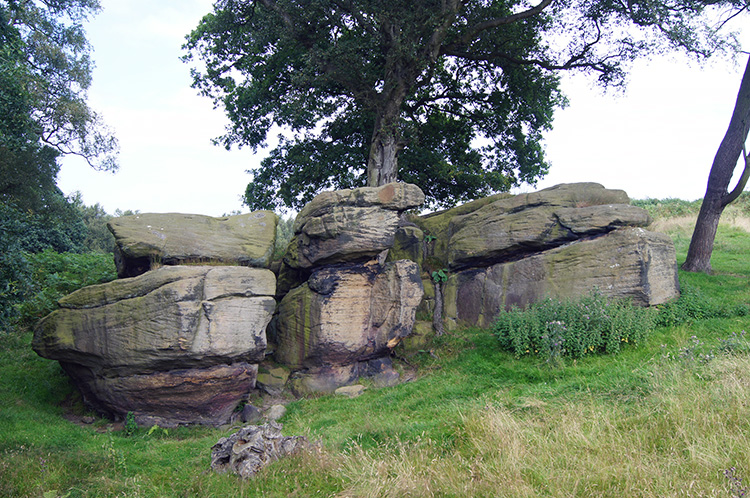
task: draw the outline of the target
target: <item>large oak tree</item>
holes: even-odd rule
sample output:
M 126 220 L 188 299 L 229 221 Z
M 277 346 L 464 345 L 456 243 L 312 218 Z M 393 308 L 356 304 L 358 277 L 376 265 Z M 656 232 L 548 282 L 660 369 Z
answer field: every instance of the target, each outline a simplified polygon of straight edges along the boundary
M 604 85 L 622 85 L 629 61 L 643 54 L 678 47 L 703 57 L 732 41 L 716 37 L 703 16 L 707 8 L 720 5 L 736 10 L 746 6 L 746 0 L 540 0 L 534 4 L 519 0 L 221 0 L 188 37 L 186 60 L 197 56 L 204 65 L 193 71 L 195 87 L 225 109 L 232 124 L 217 142 L 227 146 L 263 147 L 274 124 L 287 133 L 254 173 L 246 192 L 246 203 L 254 208 L 299 207 L 321 189 L 383 184 L 398 179 L 419 184 L 432 206 L 446 206 L 537 179 L 548 171 L 541 143 L 543 132 L 551 127 L 553 111 L 566 103 L 558 88 L 558 71 L 573 70 L 593 72 Z

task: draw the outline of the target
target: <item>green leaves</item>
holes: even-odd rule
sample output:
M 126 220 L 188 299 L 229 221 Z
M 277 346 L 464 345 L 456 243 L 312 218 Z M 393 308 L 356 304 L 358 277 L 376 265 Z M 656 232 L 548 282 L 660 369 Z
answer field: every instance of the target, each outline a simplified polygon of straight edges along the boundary
M 703 10 L 711 5 L 742 8 L 738 1 L 663 0 L 659 2 L 617 2 L 606 0 L 565 2 L 505 0 L 483 2 L 347 0 L 263 0 L 252 2 L 221 0 L 188 37 L 185 60 L 200 59 L 206 69 L 193 69 L 194 87 L 224 109 L 232 124 L 217 142 L 228 148 L 239 146 L 262 147 L 275 126 L 286 135 L 253 174 L 244 199 L 252 209 L 284 206 L 298 209 L 323 189 L 362 186 L 368 179 L 392 177 L 366 174 L 365 168 L 377 171 L 398 164 L 398 178 L 422 187 L 429 207 L 445 207 L 535 181 L 548 171 L 542 144 L 543 133 L 551 128 L 554 110 L 567 104 L 559 89 L 558 71 L 568 70 L 593 72 L 603 85 L 620 85 L 632 59 L 660 48 L 677 46 L 703 55 L 730 43 L 706 28 Z
M 49 147 L 58 153 L 80 155 L 95 169 L 117 170 L 116 155 L 118 151 L 118 143 L 96 113 L 88 107 L 86 92 L 91 82 L 92 62 L 89 55 L 90 49 L 80 22 L 101 9 L 97 0 L 58 0 L 54 2 L 39 2 L 25 1 L 0 3 L 0 149 L 11 149 L 16 155 L 32 147 L 38 148 Z M 16 159 L 16 168 L 22 168 L 25 163 L 23 159 Z M 6 168 L 9 154 L 6 150 L 3 163 Z

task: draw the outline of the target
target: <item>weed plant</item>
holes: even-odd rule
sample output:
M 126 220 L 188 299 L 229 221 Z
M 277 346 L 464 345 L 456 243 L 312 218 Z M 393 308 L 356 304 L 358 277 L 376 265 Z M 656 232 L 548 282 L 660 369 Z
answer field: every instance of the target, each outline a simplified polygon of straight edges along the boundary
M 25 257 L 30 269 L 30 274 L 26 284 L 28 296 L 25 300 L 15 306 L 17 318 L 22 324 L 31 324 L 57 308 L 57 301 L 66 295 L 82 287 L 114 280 L 116 275 L 112 254 L 102 253 L 59 253 L 48 249 L 36 254 L 26 253 Z
M 553 363 L 564 357 L 580 358 L 588 354 L 601 353 L 613 354 L 619 352 L 622 344 L 637 344 L 650 335 L 654 328 L 653 314 L 649 310 L 633 306 L 627 301 L 607 298 L 596 290 L 587 296 L 578 300 L 563 301 L 550 299 L 531 304 L 525 311 L 515 307 L 508 311 L 500 313 L 493 328 L 493 333 L 497 336 L 501 348 L 513 352 L 517 358 L 526 355 L 538 355 Z

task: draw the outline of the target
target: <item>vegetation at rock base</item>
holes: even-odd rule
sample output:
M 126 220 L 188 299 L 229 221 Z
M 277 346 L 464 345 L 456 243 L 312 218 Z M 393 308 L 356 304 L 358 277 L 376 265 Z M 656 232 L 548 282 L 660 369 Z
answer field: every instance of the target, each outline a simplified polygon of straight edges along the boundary
M 676 306 L 692 311 L 660 325 L 636 347 L 628 344 L 616 355 L 589 355 L 549 363 L 545 357 L 515 355 L 502 350 L 491 331 L 474 329 L 451 332 L 434 341 L 430 349 L 406 359 L 419 370 L 417 379 L 393 388 L 369 389 L 356 400 L 325 396 L 291 402 L 283 419 L 285 435 L 303 434 L 322 443 L 321 450 L 274 463 L 250 482 L 208 471 L 211 446 L 232 429 L 195 427 L 164 430 L 132 426 L 130 437 L 121 425 L 114 425 L 87 412 L 57 363 L 40 358 L 30 350 L 31 332 L 21 325 L 0 331 L 0 472 L 0 496 L 21 497 L 321 496 L 612 496 L 740 496 L 741 482 L 750 476 L 750 339 L 750 317 L 733 312 L 750 303 L 750 233 L 741 227 L 748 220 L 738 214 L 734 224 L 720 224 L 714 256 L 714 275 L 683 273 L 679 276 L 685 292 Z M 692 227 L 679 216 L 656 220 L 676 241 L 679 262 L 684 260 Z M 681 215 L 683 201 L 646 201 Z M 52 260 L 41 267 L 55 268 Z M 89 415 L 91 424 L 80 422 Z
M 225 110 L 230 123 L 217 145 L 261 148 L 272 130 L 283 129 L 286 135 L 258 168 L 246 190 L 245 201 L 252 209 L 302 206 L 321 190 L 382 185 L 399 179 L 422 187 L 431 206 L 449 206 L 534 181 L 548 171 L 541 140 L 543 132 L 551 127 L 553 112 L 567 102 L 557 86 L 560 71 L 583 71 L 596 76 L 605 85 L 621 85 L 630 63 L 638 57 L 676 48 L 702 58 L 720 49 L 737 49 L 733 35 L 717 31 L 714 14 L 729 18 L 748 6 L 739 0 L 664 0 L 657 2 L 518 0 L 471 1 L 369 1 L 220 0 L 187 38 L 185 60 L 200 59 L 193 71 L 194 87 Z

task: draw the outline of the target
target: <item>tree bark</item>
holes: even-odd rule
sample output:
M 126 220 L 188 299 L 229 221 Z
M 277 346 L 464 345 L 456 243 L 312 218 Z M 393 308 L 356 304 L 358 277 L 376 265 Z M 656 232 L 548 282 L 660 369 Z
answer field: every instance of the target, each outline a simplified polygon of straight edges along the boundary
M 381 186 L 396 181 L 398 169 L 397 159 L 399 148 L 399 142 L 396 136 L 395 131 L 376 127 L 372 140 L 369 154 L 367 171 L 368 177 L 367 185 L 372 187 Z
M 442 336 L 445 332 L 443 322 L 443 283 L 439 281 L 434 281 L 435 295 L 435 304 L 433 312 L 433 328 L 437 336 Z
M 727 131 L 715 156 L 709 175 L 706 193 L 698 216 L 685 263 L 681 266 L 683 270 L 694 272 L 710 272 L 712 268 L 710 262 L 715 237 L 720 217 L 725 207 L 738 196 L 746 184 L 748 175 L 748 159 L 744 151 L 744 145 L 750 129 L 750 58 L 743 76 L 733 114 Z M 744 159 L 745 169 L 739 182 L 731 194 L 727 191 L 740 155 Z

